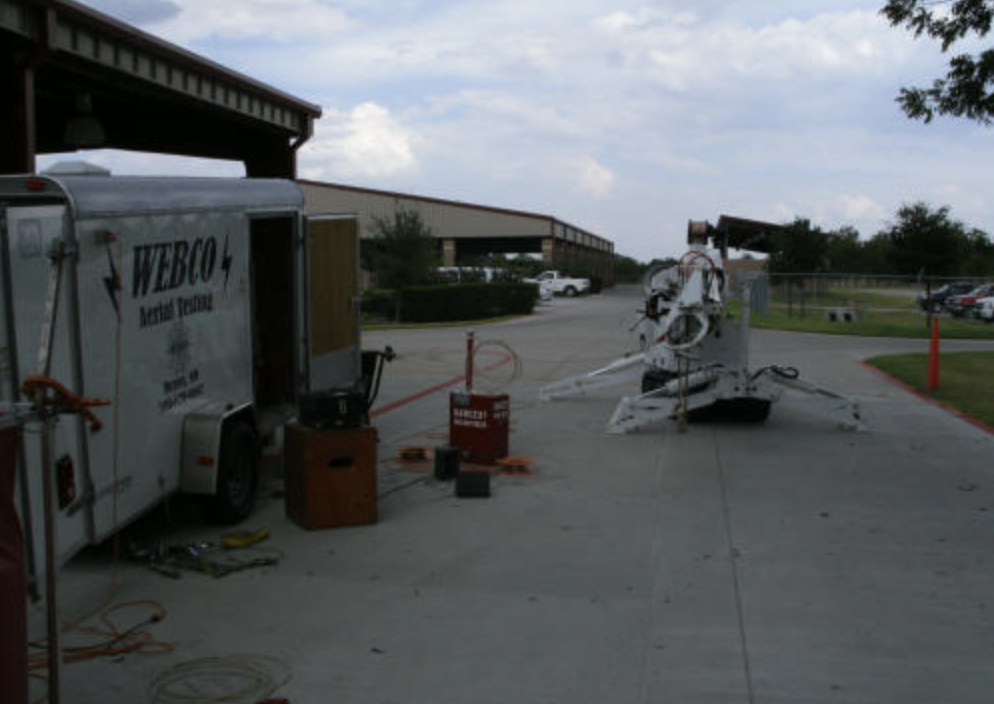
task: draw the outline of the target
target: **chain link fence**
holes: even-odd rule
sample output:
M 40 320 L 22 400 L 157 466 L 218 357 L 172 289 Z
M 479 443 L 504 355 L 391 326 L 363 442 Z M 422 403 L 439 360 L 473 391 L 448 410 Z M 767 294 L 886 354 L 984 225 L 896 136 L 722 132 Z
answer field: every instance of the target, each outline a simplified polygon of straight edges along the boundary
M 820 320 L 843 323 L 869 319 L 886 320 L 921 318 L 927 326 L 932 314 L 947 315 L 949 311 L 944 295 L 950 289 L 943 289 L 947 284 L 958 293 L 964 293 L 979 285 L 994 282 L 994 276 L 978 278 L 964 277 L 951 278 L 884 275 L 857 275 L 812 273 L 780 274 L 734 272 L 731 282 L 733 297 L 741 300 L 745 287 L 746 276 L 752 278 L 751 295 L 751 309 L 757 315 Z M 957 310 L 956 316 L 971 319 L 971 313 L 968 309 L 962 316 Z

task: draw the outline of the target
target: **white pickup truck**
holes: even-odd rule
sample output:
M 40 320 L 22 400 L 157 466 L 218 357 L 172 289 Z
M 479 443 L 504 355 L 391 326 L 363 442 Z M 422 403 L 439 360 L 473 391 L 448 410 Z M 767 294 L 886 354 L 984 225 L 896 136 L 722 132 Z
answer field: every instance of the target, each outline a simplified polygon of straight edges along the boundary
M 576 278 L 567 276 L 558 271 L 552 270 L 542 271 L 536 278 L 523 279 L 524 283 L 537 283 L 543 291 L 550 290 L 554 294 L 559 294 L 571 297 L 584 293 L 589 292 L 591 284 L 588 278 Z

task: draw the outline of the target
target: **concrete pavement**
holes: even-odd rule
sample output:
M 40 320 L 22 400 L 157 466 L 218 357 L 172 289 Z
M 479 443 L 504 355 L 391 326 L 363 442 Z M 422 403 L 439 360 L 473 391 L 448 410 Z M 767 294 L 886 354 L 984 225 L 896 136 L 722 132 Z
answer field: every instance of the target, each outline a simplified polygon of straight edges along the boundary
M 211 655 L 253 652 L 278 658 L 288 665 L 291 679 L 278 691 L 292 702 L 503 703 L 916 702 L 989 702 L 994 688 L 994 550 L 994 479 L 990 464 L 994 438 L 895 387 L 857 363 L 873 353 L 923 349 L 925 343 L 753 331 L 753 364 L 790 363 L 811 379 L 859 397 L 870 432 L 848 433 L 818 413 L 810 399 L 785 395 L 764 425 L 695 425 L 681 435 L 671 423 L 627 437 L 602 432 L 622 389 L 543 405 L 535 400 L 541 384 L 597 367 L 635 346 L 629 327 L 638 299 L 624 290 L 584 299 L 558 300 L 534 316 L 478 329 L 478 338 L 506 342 L 521 358 L 521 378 L 506 382 L 507 364 L 487 375 L 513 395 L 511 453 L 534 458 L 535 476 L 496 476 L 492 499 L 455 499 L 450 486 L 425 480 L 395 459 L 399 445 L 445 443 L 448 391 L 433 393 L 379 415 L 381 484 L 379 525 L 308 533 L 284 518 L 282 500 L 265 493 L 250 526 L 266 526 L 285 557 L 278 566 L 214 579 L 192 573 L 174 582 L 131 563 L 120 564 L 116 601 L 154 597 L 169 608 L 169 617 L 152 627 L 157 638 L 176 644 L 169 655 L 94 661 L 66 667 L 63 702 L 146 701 L 153 677 L 171 664 Z M 399 402 L 463 373 L 463 330 L 380 331 L 364 336 L 367 349 L 392 343 L 400 356 L 386 371 L 379 406 Z M 95 550 L 76 559 L 62 572 L 63 616 L 77 618 L 105 598 L 113 561 L 109 550 Z M 192 515 L 160 528 L 172 541 L 215 538 L 218 530 Z M 501 359 L 496 346 L 481 361 Z

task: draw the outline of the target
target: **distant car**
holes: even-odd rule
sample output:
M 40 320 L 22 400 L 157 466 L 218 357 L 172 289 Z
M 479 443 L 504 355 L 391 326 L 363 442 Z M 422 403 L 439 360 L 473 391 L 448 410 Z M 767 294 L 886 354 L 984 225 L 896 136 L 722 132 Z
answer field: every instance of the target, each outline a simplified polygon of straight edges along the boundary
M 528 283 L 535 283 L 542 286 L 549 285 L 554 294 L 560 294 L 570 297 L 574 297 L 580 294 L 589 292 L 591 285 L 591 281 L 587 278 L 570 277 L 558 271 L 550 270 L 541 272 L 537 277 L 523 279 L 522 281 Z
M 539 287 L 540 300 L 545 301 L 553 300 L 554 294 L 551 282 L 547 281 L 542 281 L 538 283 Z
M 971 313 L 973 308 L 980 299 L 994 296 L 994 283 L 988 283 L 977 287 L 968 293 L 963 295 L 952 296 L 946 300 L 946 307 L 953 316 L 958 317 L 962 317 Z
M 969 282 L 954 282 L 945 284 L 938 288 L 932 291 L 930 296 L 926 296 L 924 292 L 919 294 L 917 298 L 919 307 L 924 311 L 941 312 L 948 300 L 953 296 L 966 294 L 972 290 L 975 285 Z
M 974 307 L 974 312 L 977 317 L 989 323 L 994 321 L 994 297 L 987 297 L 978 300 Z

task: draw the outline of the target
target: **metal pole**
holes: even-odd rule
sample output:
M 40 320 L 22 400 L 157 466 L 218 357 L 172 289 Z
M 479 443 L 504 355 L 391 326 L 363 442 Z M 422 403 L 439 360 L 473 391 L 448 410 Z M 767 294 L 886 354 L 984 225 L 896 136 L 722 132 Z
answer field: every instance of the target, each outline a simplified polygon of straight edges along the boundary
M 47 641 L 48 701 L 52 704 L 60 704 L 60 651 L 57 591 L 56 527 L 54 517 L 54 479 L 52 475 L 54 471 L 52 440 L 52 427 L 54 423 L 54 417 L 46 414 L 43 419 L 41 446 L 43 481 L 43 507 L 45 527 L 45 584 Z M 38 390 L 38 407 L 43 403 L 44 390 Z
M 467 331 L 467 347 L 465 371 L 466 386 L 466 390 L 468 394 L 472 393 L 473 379 L 474 336 L 475 334 L 473 328 Z
M 43 504 L 45 539 L 45 575 L 48 670 L 48 701 L 52 704 L 60 704 L 60 653 L 58 608 L 57 599 L 57 549 L 54 495 L 54 468 L 52 438 L 53 416 L 44 411 L 45 391 L 39 388 L 34 399 L 36 409 L 41 415 L 43 423 L 41 438 L 41 470 L 43 474 Z M 51 347 L 54 340 L 61 283 L 62 267 L 65 255 L 64 245 L 56 245 L 49 254 L 51 261 L 45 311 L 45 318 L 39 348 L 38 366 L 39 374 L 49 376 L 51 368 Z

